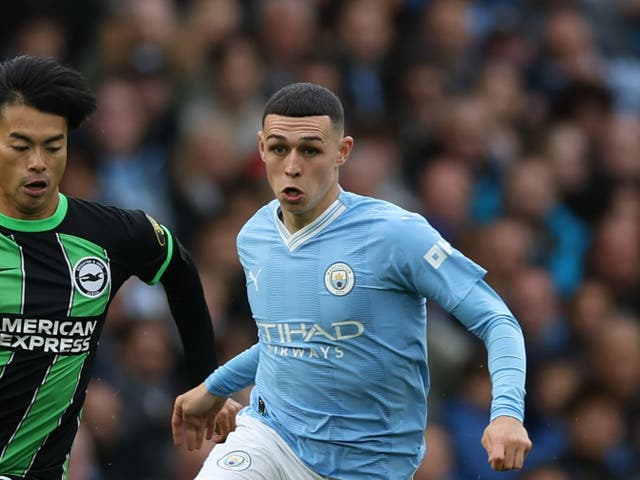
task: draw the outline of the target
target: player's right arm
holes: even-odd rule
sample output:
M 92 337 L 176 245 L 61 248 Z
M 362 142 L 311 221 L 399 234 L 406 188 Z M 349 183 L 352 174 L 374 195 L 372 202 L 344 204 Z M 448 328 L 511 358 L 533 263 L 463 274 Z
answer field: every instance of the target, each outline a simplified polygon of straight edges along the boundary
M 241 408 L 240 404 L 229 398 L 215 396 L 208 391 L 204 383 L 201 384 L 177 397 L 174 406 L 172 418 L 172 429 L 175 446 L 180 446 L 185 439 L 188 450 L 200 449 L 205 438 L 218 442 L 224 441 L 227 435 L 235 429 L 235 416 Z
M 259 359 L 259 345 L 255 344 L 218 368 L 201 384 L 177 397 L 172 417 L 172 427 L 175 446 L 180 446 L 184 437 L 186 441 L 188 450 L 200 449 L 204 439 L 218 441 L 222 441 L 226 438 L 227 434 L 235 429 L 235 415 L 242 407 L 228 396 L 254 383 Z

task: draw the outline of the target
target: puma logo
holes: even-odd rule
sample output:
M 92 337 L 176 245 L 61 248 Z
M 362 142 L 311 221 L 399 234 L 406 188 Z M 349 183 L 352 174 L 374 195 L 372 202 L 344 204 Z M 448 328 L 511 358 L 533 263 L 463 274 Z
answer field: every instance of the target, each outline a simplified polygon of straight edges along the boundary
M 255 275 L 251 269 L 248 274 L 248 277 L 249 283 L 253 283 L 256 291 L 257 293 L 259 290 L 258 279 L 263 269 L 259 269 Z

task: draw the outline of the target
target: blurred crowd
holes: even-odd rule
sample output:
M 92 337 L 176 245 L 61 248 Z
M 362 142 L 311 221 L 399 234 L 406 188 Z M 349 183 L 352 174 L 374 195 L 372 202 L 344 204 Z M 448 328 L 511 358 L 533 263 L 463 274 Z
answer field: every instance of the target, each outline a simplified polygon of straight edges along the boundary
M 483 346 L 435 304 L 429 304 L 429 344 L 432 376 L 426 460 L 414 480 L 627 480 L 640 478 L 640 0 L 24 0 L 4 3 L 0 23 L 0 57 L 26 53 L 55 57 L 85 73 L 98 95 L 99 109 L 89 123 L 72 135 L 64 193 L 145 211 L 170 228 L 190 249 L 199 267 L 215 327 L 219 360 L 223 361 L 255 343 L 256 334 L 245 297 L 243 274 L 235 252 L 235 236 L 244 221 L 271 196 L 256 149 L 263 105 L 274 90 L 292 81 L 312 81 L 332 88 L 345 102 L 348 134 L 355 136 L 355 150 L 340 174 L 344 189 L 389 200 L 423 215 L 454 245 L 488 270 L 487 280 L 505 300 L 523 326 L 528 350 L 527 425 L 534 445 L 523 472 L 492 473 L 479 440 L 487 421 L 491 392 Z M 70 480 L 191 480 L 208 450 L 190 453 L 172 446 L 169 417 L 175 395 L 186 388 L 180 347 L 161 289 L 129 281 L 111 306 L 71 463 Z M 246 403 L 247 391 L 236 397 Z

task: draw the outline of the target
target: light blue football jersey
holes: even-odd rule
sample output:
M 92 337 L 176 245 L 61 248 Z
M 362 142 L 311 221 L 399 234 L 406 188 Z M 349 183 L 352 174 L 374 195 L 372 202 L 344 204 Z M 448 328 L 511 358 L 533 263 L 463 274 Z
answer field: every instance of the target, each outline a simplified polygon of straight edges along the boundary
M 232 391 L 248 383 L 255 372 L 255 383 L 248 412 L 276 430 L 308 467 L 322 475 L 343 480 L 409 479 L 423 457 L 429 383 L 426 340 L 426 299 L 439 303 L 445 310 L 452 311 L 487 272 L 450 246 L 424 218 L 386 202 L 341 191 L 339 197 L 317 220 L 291 235 L 279 218 L 279 203 L 275 200 L 259 210 L 240 231 L 237 242 L 239 256 L 246 276 L 248 297 L 259 335 L 259 343 L 243 354 L 244 367 L 219 370 L 206 381 L 211 392 Z

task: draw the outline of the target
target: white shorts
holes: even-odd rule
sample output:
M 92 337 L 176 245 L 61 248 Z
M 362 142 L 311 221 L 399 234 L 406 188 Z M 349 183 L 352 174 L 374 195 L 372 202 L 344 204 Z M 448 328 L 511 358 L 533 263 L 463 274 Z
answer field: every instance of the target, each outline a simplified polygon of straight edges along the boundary
M 237 415 L 237 429 L 230 434 L 225 442 L 215 446 L 205 460 L 203 466 L 195 480 L 329 480 L 328 477 L 320 476 L 303 464 L 279 435 L 272 429 L 260 421 L 245 414 Z

